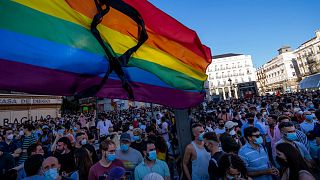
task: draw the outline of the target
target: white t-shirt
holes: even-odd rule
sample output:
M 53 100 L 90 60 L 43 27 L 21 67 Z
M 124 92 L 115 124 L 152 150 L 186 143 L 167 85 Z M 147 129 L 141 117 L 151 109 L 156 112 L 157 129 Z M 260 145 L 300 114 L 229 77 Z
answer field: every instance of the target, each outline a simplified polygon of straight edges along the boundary
M 169 141 L 168 128 L 168 123 L 167 122 L 163 122 L 161 126 L 161 133 L 163 137 L 166 142 Z
M 214 130 L 216 134 L 223 134 L 225 132 L 225 128 L 221 129 L 217 128 Z
M 100 131 L 100 135 L 99 133 L 100 136 L 104 135 L 108 135 L 109 133 L 108 129 L 110 128 L 108 127 L 113 127 L 113 126 L 110 120 L 105 120 L 107 121 L 100 120 L 102 121 L 99 121 L 97 125 L 97 129 L 101 130 Z

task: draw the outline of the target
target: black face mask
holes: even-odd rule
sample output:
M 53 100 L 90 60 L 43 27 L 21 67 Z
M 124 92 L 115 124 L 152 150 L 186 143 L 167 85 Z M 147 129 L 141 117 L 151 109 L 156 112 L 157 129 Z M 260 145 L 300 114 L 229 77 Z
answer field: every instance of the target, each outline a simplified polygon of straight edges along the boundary
M 248 123 L 251 124 L 253 124 L 254 120 L 255 119 L 248 119 Z
M 222 111 L 223 114 L 227 113 L 225 112 L 227 111 Z
M 276 157 L 276 160 L 278 164 L 282 167 L 288 167 L 288 162 L 287 162 L 281 158 L 280 159 L 277 155 Z
M 219 124 L 219 127 L 223 128 L 224 126 L 224 124 Z

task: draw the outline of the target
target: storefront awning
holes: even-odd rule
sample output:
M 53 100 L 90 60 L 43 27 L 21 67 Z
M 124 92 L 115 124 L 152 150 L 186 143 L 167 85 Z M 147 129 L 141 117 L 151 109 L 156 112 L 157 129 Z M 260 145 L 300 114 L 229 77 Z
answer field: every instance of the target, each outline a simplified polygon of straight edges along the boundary
M 320 74 L 314 74 L 316 75 L 312 75 L 308 77 L 307 77 L 301 81 L 300 81 L 299 85 L 299 89 L 308 89 L 319 88 L 320 86 Z

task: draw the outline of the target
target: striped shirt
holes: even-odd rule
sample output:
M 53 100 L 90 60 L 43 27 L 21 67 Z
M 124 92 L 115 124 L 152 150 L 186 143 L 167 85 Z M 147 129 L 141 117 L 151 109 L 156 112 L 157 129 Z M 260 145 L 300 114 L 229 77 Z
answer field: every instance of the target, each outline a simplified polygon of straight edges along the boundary
M 22 143 L 22 151 L 26 151 L 28 147 L 32 144 L 36 142 L 36 138 L 32 135 L 28 135 L 30 136 L 25 136 L 25 137 Z M 22 152 L 19 159 L 18 165 L 19 165 L 25 162 L 26 159 L 28 158 L 27 153 L 28 152 Z
M 308 151 L 309 149 L 309 143 L 307 137 L 302 131 L 298 130 L 296 130 L 297 137 L 299 142 L 303 144 L 307 149 Z
M 240 157 L 244 162 L 246 166 L 248 171 L 253 172 L 257 171 L 266 170 L 270 168 L 270 163 L 268 158 L 268 154 L 261 144 L 258 150 L 253 147 L 253 146 L 248 143 L 246 143 L 239 151 L 238 155 L 240 156 Z M 253 180 L 272 180 L 272 176 L 270 175 L 264 175 L 260 176 L 252 177 Z

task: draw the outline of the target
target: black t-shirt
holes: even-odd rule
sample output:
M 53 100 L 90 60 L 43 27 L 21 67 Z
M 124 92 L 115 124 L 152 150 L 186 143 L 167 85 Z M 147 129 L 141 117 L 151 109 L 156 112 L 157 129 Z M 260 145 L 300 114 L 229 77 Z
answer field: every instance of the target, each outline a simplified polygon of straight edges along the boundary
M 142 154 L 143 154 L 143 142 L 141 141 L 140 143 L 136 142 L 132 142 L 130 146 L 132 148 L 138 151 Z
M 7 171 L 15 166 L 15 162 L 13 156 L 10 154 L 4 152 L 0 157 L 0 179 L 3 179 L 4 177 L 4 175 Z
M 313 132 L 316 137 L 320 137 L 320 124 L 319 123 L 315 123 L 314 126 Z
M 209 162 L 208 172 L 209 174 L 210 180 L 218 180 L 221 176 L 219 172 L 218 163 L 223 154 L 225 154 L 224 152 L 220 151 L 221 152 L 216 152 L 215 154 L 211 156 L 211 158 Z
M 60 171 L 60 172 L 64 172 L 64 170 L 67 174 L 68 173 L 72 172 L 76 170 L 75 165 L 75 161 L 74 152 L 72 151 L 68 152 L 70 153 L 64 154 L 55 153 L 55 155 L 54 155 L 58 160 L 61 166 Z

